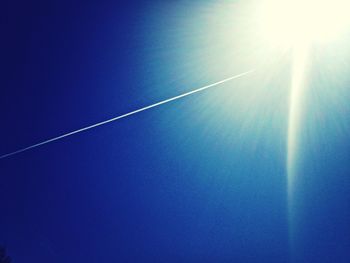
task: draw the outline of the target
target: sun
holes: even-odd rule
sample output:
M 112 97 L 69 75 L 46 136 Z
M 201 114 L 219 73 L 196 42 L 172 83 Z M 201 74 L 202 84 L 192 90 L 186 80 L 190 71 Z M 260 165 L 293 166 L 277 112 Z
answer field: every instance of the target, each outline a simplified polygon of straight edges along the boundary
M 262 36 L 268 41 L 274 45 L 291 46 L 298 44 L 322 43 L 332 41 L 336 39 L 348 28 L 350 19 L 348 13 L 350 9 L 350 2 L 346 0 L 263 0 L 258 9 L 259 25 Z

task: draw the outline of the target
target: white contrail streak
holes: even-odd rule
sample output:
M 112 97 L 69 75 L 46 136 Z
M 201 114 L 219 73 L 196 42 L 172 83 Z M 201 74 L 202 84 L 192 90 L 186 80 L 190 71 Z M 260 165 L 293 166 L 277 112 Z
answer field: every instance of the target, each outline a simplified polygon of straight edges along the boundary
M 23 152 L 24 152 L 46 144 L 59 140 L 72 135 L 104 125 L 135 114 L 167 103 L 188 96 L 205 90 L 221 84 L 240 77 L 244 76 L 253 72 L 254 70 L 248 71 L 225 79 L 214 83 L 183 94 L 161 101 L 139 109 L 130 112 L 98 123 L 64 134 L 44 141 L 18 150 L 13 152 L 8 153 L 0 156 L 0 160 Z

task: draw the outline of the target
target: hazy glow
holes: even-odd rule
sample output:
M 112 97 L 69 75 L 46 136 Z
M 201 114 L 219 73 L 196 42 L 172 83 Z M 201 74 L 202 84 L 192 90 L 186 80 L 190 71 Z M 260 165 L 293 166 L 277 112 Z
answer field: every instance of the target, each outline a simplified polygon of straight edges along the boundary
M 188 120 L 201 126 L 203 141 L 209 138 L 214 138 L 223 144 L 217 143 L 219 149 L 230 149 L 225 154 L 235 152 L 231 149 L 256 149 L 275 154 L 274 147 L 281 148 L 282 160 L 271 158 L 272 167 L 278 167 L 279 163 L 285 161 L 287 172 L 288 216 L 291 254 L 298 254 L 299 231 L 303 228 L 298 224 L 302 214 L 301 204 L 303 197 L 302 183 L 303 161 L 309 161 L 302 155 L 310 152 L 310 141 L 308 136 L 317 134 L 317 126 L 310 126 L 321 121 L 333 106 L 343 105 L 341 110 L 347 107 L 346 95 L 342 97 L 337 83 L 346 82 L 348 58 L 348 43 L 349 19 L 347 14 L 350 9 L 350 0 L 273 0 L 227 1 L 218 0 L 206 3 L 189 1 L 187 6 L 171 3 L 171 8 L 164 8 L 164 12 L 157 12 L 164 17 L 174 17 L 171 28 L 163 26 L 162 19 L 152 25 L 161 33 L 159 38 L 166 41 L 158 42 L 160 51 L 158 56 L 151 57 L 148 61 L 161 61 L 159 57 L 176 62 L 169 65 L 168 76 L 174 81 L 183 81 L 187 79 L 216 78 L 244 68 L 256 68 L 256 74 L 242 83 L 239 88 L 222 90 L 211 94 L 190 105 L 191 109 L 196 111 L 196 119 Z M 263 174 L 267 182 L 274 178 L 275 174 L 271 173 L 271 177 L 267 174 Z M 178 74 L 173 73 L 173 66 L 178 65 Z M 163 62 L 154 71 L 165 67 Z M 318 137 L 313 135 L 312 140 L 318 143 Z M 306 102 L 306 95 L 313 100 Z M 312 61 L 314 66 L 312 73 L 310 69 Z M 174 45 L 180 52 L 174 52 Z M 265 162 L 265 167 L 269 167 L 269 162 Z M 241 176 L 235 173 L 232 177 Z M 247 157 L 242 154 L 242 160 Z M 246 166 L 240 163 L 240 167 Z
M 346 29 L 349 22 L 348 12 L 350 9 L 350 3 L 346 0 L 264 0 L 259 8 L 262 34 L 269 41 L 277 43 L 280 45 L 292 45 L 301 42 L 327 42 L 335 39 Z

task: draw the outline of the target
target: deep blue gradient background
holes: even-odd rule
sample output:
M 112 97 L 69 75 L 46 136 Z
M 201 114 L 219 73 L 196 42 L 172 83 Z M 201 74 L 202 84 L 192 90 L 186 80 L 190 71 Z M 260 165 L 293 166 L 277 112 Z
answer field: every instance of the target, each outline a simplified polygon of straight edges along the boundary
M 289 63 L 283 62 L 276 76 L 271 76 L 265 90 L 258 90 L 256 84 L 266 82 L 266 73 L 262 72 L 209 91 L 130 117 L 0 161 L 0 243 L 5 243 L 14 263 L 35 262 L 233 262 L 290 262 L 286 194 L 286 140 Z M 161 15 L 166 8 L 188 6 L 179 10 L 191 10 L 205 2 L 168 1 L 167 5 L 160 1 L 4 1 L 1 10 L 2 27 L 1 54 L 1 126 L 0 155 L 115 116 L 211 83 L 230 76 L 219 71 L 228 65 L 217 67 L 218 75 L 207 74 L 199 45 L 184 44 L 173 36 L 191 36 L 191 29 L 180 28 L 180 35 L 167 30 L 168 23 L 182 18 Z M 304 151 L 303 169 L 310 171 L 301 183 L 299 232 L 298 262 L 348 262 L 350 253 L 349 198 L 349 135 L 332 130 L 333 115 L 324 114 L 321 132 L 324 145 L 308 139 L 309 151 Z M 250 70 L 245 66 L 235 64 L 231 75 Z M 186 56 L 196 57 L 198 52 L 198 60 L 183 62 Z M 267 100 L 256 102 L 256 91 Z M 247 100 L 242 108 L 237 93 Z M 341 120 L 346 120 L 348 111 L 344 110 Z M 315 127 L 308 121 L 308 133 Z M 319 110 L 315 104 L 313 110 L 316 116 Z

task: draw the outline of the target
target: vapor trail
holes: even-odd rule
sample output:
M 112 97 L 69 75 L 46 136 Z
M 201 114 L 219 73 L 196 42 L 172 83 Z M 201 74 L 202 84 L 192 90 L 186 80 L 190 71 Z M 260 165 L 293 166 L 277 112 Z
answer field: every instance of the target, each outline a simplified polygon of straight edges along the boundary
M 186 93 L 161 101 L 139 109 L 130 112 L 98 123 L 89 126 L 58 136 L 27 147 L 0 156 L 0 160 L 23 152 L 24 152 L 46 144 L 59 140 L 72 135 L 104 125 L 135 114 L 167 103 L 194 94 L 216 86 L 229 81 L 249 74 L 255 70 L 251 70 L 246 72 L 245 72 L 225 79 L 205 86 Z

